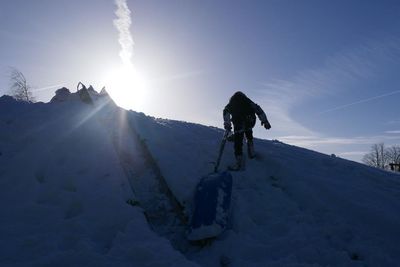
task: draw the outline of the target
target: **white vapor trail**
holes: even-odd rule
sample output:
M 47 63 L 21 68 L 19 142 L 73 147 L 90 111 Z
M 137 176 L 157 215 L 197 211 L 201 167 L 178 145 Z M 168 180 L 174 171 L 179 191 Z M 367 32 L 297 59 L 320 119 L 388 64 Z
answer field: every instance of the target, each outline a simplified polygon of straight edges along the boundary
M 36 92 L 43 91 L 55 88 L 60 88 L 66 85 L 63 83 L 59 83 L 61 84 L 49 85 L 51 86 L 42 87 L 37 89 L 33 89 L 32 92 Z
M 389 96 L 400 93 L 400 90 L 396 90 L 388 93 L 372 97 L 364 99 L 351 103 L 343 105 L 330 109 L 324 111 L 319 113 L 319 114 L 323 114 L 338 110 L 342 109 L 355 105 L 367 102 L 381 98 Z
M 131 12 L 127 4 L 126 0 L 114 0 L 118 10 L 114 11 L 118 18 L 113 21 L 115 26 L 119 33 L 119 42 L 121 46 L 121 50 L 119 54 L 121 58 L 124 65 L 127 66 L 133 65 L 131 59 L 133 55 L 133 50 L 134 42 L 131 33 L 130 34 L 131 18 L 130 16 Z

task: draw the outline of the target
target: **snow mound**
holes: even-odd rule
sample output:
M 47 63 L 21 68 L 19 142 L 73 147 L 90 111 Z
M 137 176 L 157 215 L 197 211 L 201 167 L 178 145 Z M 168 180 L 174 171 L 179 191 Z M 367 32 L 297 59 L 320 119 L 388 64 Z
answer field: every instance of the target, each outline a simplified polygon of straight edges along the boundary
M 378 266 L 398 266 L 400 259 L 400 175 L 375 169 L 353 162 L 288 145 L 277 141 L 255 140 L 256 159 L 247 159 L 246 171 L 233 173 L 232 210 L 229 230 L 207 246 L 201 247 L 186 242 L 180 224 L 172 221 L 179 220 L 176 210 L 165 204 L 173 197 L 178 202 L 186 215 L 190 215 L 194 190 L 200 179 L 212 171 L 223 132 L 219 129 L 191 123 L 153 118 L 140 113 L 124 111 L 115 106 L 107 95 L 87 89 L 96 104 L 89 105 L 79 101 L 79 95 L 62 87 L 49 104 L 18 102 L 7 96 L 0 97 L 0 208 L 2 212 L 0 223 L 0 265 L 9 266 L 113 266 Z M 227 144 L 221 163 L 222 170 L 234 159 L 232 146 Z M 167 220 L 149 218 L 148 207 L 152 209 L 152 217 L 157 216 L 157 206 L 161 212 L 159 216 L 172 216 Z M 122 122 L 128 130 L 122 131 L 116 122 Z
M 55 91 L 56 95 L 50 100 L 51 103 L 56 102 L 60 102 L 67 101 L 70 96 L 71 96 L 71 92 L 66 88 L 64 87 L 59 89 Z
M 79 101 L 73 95 L 67 101 L 61 102 L 31 104 L 15 101 L 7 97 L 0 97 L 0 208 L 1 212 L 0 229 L 0 266 L 172 266 L 176 264 L 183 266 L 196 266 L 173 248 L 168 240 L 161 237 L 152 231 L 140 207 L 129 205 L 126 200 L 135 197 L 123 172 L 108 132 L 93 113 L 93 108 Z

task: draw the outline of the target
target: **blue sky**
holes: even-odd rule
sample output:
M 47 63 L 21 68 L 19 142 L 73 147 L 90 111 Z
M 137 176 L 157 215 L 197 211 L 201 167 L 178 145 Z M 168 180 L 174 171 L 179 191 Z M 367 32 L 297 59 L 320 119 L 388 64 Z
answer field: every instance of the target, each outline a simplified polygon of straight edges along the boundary
M 400 68 L 400 1 L 332 1 L 322 0 L 218 1 L 128 1 L 132 22 L 130 30 L 134 43 L 132 62 L 147 82 L 144 95 L 132 99 L 132 108 L 153 116 L 183 120 L 222 127 L 222 109 L 234 91 L 242 90 L 264 109 L 273 127 L 269 132 L 259 126 L 255 127 L 255 135 L 262 138 L 274 139 L 359 161 L 373 143 L 400 144 L 400 119 L 399 115 L 400 83 L 398 72 Z M 65 86 L 73 90 L 79 80 L 100 90 L 108 74 L 121 65 L 118 32 L 114 24 L 116 6 L 113 0 L 63 1 L 40 0 L 36 1 L 2 0 L 0 4 L 0 94 L 5 94 L 8 87 L 7 68 L 13 66 L 21 70 L 36 89 L 34 93 L 38 100 L 49 101 L 57 87 Z

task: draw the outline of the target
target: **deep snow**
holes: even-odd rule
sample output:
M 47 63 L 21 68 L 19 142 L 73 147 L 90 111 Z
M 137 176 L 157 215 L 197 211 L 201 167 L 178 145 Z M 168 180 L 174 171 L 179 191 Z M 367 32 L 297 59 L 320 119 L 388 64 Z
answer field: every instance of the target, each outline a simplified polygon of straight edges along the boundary
M 201 177 L 211 172 L 223 131 L 219 129 L 191 123 L 153 118 L 140 113 L 119 109 L 105 96 L 91 95 L 96 99 L 94 107 L 81 102 L 76 94 L 64 94 L 50 103 L 30 104 L 16 101 L 6 96 L 0 97 L 0 265 L 9 266 L 260 266 L 400 266 L 400 175 L 375 169 L 353 162 L 288 145 L 278 141 L 254 140 L 258 158 L 246 161 L 247 171 L 233 173 L 232 211 L 230 229 L 208 246 L 202 247 L 188 243 L 184 238 L 185 224 L 191 212 L 194 190 Z M 225 168 L 233 158 L 232 144 L 227 143 L 220 168 Z

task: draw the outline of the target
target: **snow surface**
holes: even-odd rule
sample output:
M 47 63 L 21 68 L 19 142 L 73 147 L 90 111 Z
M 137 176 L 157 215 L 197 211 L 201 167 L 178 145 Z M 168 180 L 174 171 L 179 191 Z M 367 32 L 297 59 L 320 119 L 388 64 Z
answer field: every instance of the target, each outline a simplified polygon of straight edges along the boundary
M 96 96 L 96 106 L 82 103 L 75 94 L 69 94 L 62 90 L 62 95 L 50 103 L 31 103 L 18 102 L 7 96 L 0 97 L 0 266 L 400 266 L 400 175 L 375 169 L 353 162 L 288 145 L 278 141 L 254 140 L 258 158 L 246 161 L 246 171 L 233 173 L 232 212 L 229 230 L 205 247 L 185 241 L 182 214 L 190 215 L 194 190 L 201 177 L 212 171 L 223 132 L 219 129 L 196 124 L 148 117 L 141 113 L 125 112 L 106 100 L 108 96 Z M 228 143 L 221 162 L 222 170 L 233 160 L 232 144 Z M 121 125 L 129 124 L 130 130 L 120 132 L 116 127 L 118 120 Z M 174 199 L 178 201 L 182 209 L 173 205 Z

